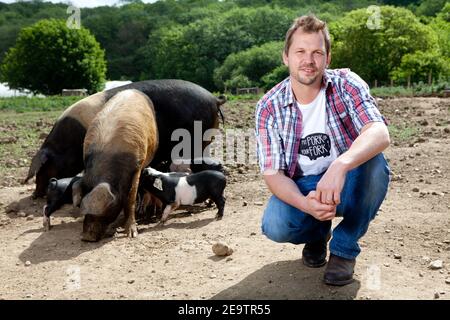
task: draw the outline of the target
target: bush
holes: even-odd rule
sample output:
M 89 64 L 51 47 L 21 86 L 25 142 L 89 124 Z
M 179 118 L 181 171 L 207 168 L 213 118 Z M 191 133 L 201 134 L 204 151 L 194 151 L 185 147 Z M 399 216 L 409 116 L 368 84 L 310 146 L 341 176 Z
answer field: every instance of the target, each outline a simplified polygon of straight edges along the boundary
M 0 68 L 2 81 L 8 82 L 10 88 L 19 90 L 28 89 L 34 93 L 40 93 L 48 95 L 61 93 L 62 89 L 86 88 L 91 93 L 101 90 L 105 79 L 106 65 L 103 51 L 98 43 L 88 30 L 83 28 L 77 29 L 71 29 L 67 27 L 65 21 L 61 20 L 49 19 L 51 20 L 42 20 L 29 27 L 22 29 L 14 47 L 9 50 Z
M 268 42 L 268 43 L 235 53 L 229 55 L 221 66 L 214 71 L 214 79 L 216 86 L 220 89 L 233 89 L 239 87 L 266 87 L 267 82 L 273 82 L 274 75 L 269 76 L 276 69 L 283 65 L 281 55 L 283 47 L 283 42 Z
M 390 73 L 401 64 L 403 55 L 412 54 L 418 51 L 427 52 L 435 52 L 439 48 L 437 35 L 432 28 L 421 23 L 413 13 L 407 9 L 388 6 L 381 6 L 379 24 L 367 24 L 372 21 L 370 13 L 365 9 L 351 11 L 343 18 L 330 24 L 330 31 L 333 35 L 332 52 L 332 68 L 349 67 L 368 83 L 378 80 L 379 83 L 390 83 Z

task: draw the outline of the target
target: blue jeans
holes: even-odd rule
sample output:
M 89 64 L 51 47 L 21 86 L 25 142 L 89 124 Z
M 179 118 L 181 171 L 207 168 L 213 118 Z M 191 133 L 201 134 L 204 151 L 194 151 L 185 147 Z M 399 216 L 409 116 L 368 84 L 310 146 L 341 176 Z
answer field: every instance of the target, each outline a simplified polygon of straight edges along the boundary
M 330 253 L 348 259 L 356 258 L 360 251 L 358 241 L 367 231 L 370 222 L 375 216 L 386 195 L 389 182 L 389 168 L 382 152 L 365 163 L 347 173 L 346 180 L 341 195 L 341 201 L 336 210 L 336 215 L 344 217 L 342 221 L 334 228 L 330 245 Z M 262 219 L 262 232 L 270 239 L 277 242 L 287 242 L 296 244 L 313 242 L 325 238 L 331 227 L 331 221 L 320 221 L 296 208 L 290 206 L 273 195 L 269 200 Z M 305 176 L 295 181 L 302 194 L 306 196 L 309 192 L 316 189 L 317 184 L 324 174 Z

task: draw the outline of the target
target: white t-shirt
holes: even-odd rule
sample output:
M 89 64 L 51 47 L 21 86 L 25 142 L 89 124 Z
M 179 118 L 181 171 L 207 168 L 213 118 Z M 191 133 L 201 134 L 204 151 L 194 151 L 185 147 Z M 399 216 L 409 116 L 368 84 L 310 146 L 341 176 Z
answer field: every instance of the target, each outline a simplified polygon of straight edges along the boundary
M 332 140 L 327 123 L 326 102 L 325 89 L 321 89 L 316 98 L 310 104 L 301 104 L 297 101 L 297 105 L 302 113 L 302 134 L 301 141 L 298 152 L 298 162 L 302 171 L 304 176 L 311 175 L 318 175 L 325 171 L 337 157 L 337 150 Z

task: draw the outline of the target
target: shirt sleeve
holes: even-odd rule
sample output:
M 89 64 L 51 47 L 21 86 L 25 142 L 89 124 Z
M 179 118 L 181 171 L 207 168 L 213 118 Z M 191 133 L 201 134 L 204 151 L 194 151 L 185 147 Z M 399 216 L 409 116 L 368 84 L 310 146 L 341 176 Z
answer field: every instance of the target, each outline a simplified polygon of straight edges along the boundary
M 259 102 L 256 107 L 256 113 L 255 117 L 256 123 L 256 128 L 255 132 L 258 163 L 259 163 L 261 173 L 269 169 L 276 170 L 286 170 L 287 167 L 285 159 L 285 153 L 281 137 L 275 120 L 273 114 L 270 109 L 270 102 L 263 103 Z
M 344 86 L 344 91 L 346 95 L 346 101 L 349 106 L 349 114 L 356 129 L 359 134 L 363 126 L 371 122 L 382 122 L 388 124 L 385 118 L 381 114 L 377 106 L 376 100 L 371 96 L 369 88 L 366 82 L 357 75 L 356 73 L 349 71 Z

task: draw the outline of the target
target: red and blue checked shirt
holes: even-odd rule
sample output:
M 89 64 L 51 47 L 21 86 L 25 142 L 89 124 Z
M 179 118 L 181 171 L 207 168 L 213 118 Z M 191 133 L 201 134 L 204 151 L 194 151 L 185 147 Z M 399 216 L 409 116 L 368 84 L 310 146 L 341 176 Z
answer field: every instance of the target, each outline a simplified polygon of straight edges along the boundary
M 291 177 L 298 176 L 300 171 L 297 163 L 299 146 L 302 135 L 302 114 L 292 93 L 290 78 L 288 77 L 265 94 L 256 105 L 256 127 L 257 155 L 261 173 L 268 169 L 279 170 L 284 170 L 287 176 Z M 347 151 L 360 133 L 362 127 L 371 122 L 386 122 L 384 118 L 379 111 L 375 100 L 370 94 L 368 85 L 356 74 L 348 69 L 326 69 L 323 78 L 323 85 L 326 89 L 326 107 L 328 120 L 327 124 L 331 134 L 331 140 L 335 145 L 339 155 Z

